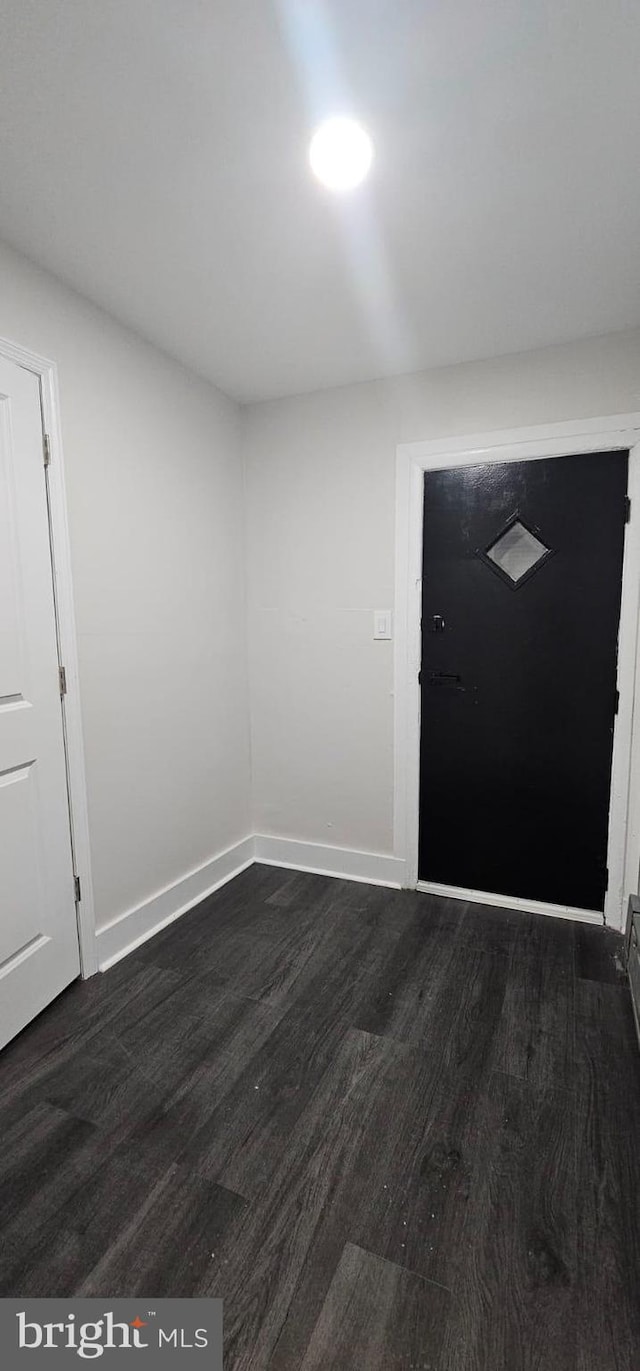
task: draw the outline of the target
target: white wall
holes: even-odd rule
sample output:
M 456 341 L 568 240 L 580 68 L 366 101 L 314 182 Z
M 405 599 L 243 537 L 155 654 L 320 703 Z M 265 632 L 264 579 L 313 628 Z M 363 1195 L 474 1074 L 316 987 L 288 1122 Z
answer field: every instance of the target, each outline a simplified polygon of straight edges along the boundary
M 102 927 L 252 832 L 390 855 L 393 850 L 393 644 L 372 641 L 372 609 L 393 606 L 395 455 L 397 442 L 640 409 L 640 331 L 475 364 L 252 406 L 241 416 L 230 401 L 16 254 L 0 245 L 0 334 L 58 361 L 78 632 L 93 869 L 98 927 Z M 251 813 L 244 568 L 248 559 L 254 818 Z M 244 448 L 248 547 L 245 554 L 241 436 Z
M 77 623 L 93 872 L 98 926 L 104 925 L 251 832 L 246 653 L 243 499 L 238 410 L 230 401 L 8 249 L 0 246 L 0 334 L 58 362 Z
M 256 405 L 245 412 L 244 429 L 248 510 L 250 659 L 254 820 L 259 833 L 386 854 L 393 852 L 393 644 L 372 641 L 372 609 L 394 606 L 395 448 L 401 442 L 640 410 L 640 330 L 469 365 Z

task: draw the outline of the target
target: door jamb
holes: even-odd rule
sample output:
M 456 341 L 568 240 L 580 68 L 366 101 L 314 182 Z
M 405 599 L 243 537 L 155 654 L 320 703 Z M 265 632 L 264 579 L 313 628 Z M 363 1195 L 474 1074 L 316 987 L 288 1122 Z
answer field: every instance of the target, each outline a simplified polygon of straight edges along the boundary
M 610 799 L 608 853 L 609 884 L 605 899 L 604 922 L 621 931 L 625 925 L 625 901 L 637 888 L 640 863 L 640 707 L 634 711 L 636 679 L 640 682 L 640 413 L 634 413 L 398 445 L 396 469 L 396 565 L 394 675 L 394 855 L 405 862 L 405 886 L 425 889 L 418 879 L 419 786 L 420 776 L 420 693 L 423 502 L 424 471 L 485 463 L 558 457 L 585 452 L 629 448 L 628 492 L 631 499 L 631 518 L 625 529 L 618 662 L 619 709 L 615 721 Z M 438 893 L 514 907 L 512 898 L 439 886 Z M 595 920 L 593 913 L 518 899 L 515 907 L 534 906 L 544 913 Z
M 75 871 L 80 881 L 81 897 L 76 907 L 81 973 L 84 979 L 94 974 L 98 967 L 85 768 L 70 546 L 60 416 L 58 377 L 55 363 L 9 340 L 0 338 L 0 355 L 35 374 L 39 378 L 43 431 L 49 436 L 50 462 L 47 468 L 51 539 L 51 550 L 59 659 L 65 668 L 67 692 L 62 701 L 71 837 Z

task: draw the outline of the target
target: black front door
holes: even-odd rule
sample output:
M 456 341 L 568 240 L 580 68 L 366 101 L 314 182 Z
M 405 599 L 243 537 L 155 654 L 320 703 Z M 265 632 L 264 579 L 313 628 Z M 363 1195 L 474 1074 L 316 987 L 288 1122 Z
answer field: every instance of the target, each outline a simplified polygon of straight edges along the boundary
M 434 471 L 425 474 L 421 694 L 422 702 L 419 879 L 592 910 L 604 908 L 612 747 L 616 697 L 617 651 L 629 453 L 616 451 Z

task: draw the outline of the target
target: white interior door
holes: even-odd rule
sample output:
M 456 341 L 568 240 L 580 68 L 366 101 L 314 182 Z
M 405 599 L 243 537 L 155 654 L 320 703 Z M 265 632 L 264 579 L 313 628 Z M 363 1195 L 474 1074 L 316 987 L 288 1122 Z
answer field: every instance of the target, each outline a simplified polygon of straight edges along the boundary
M 4 1045 L 80 973 L 54 604 L 38 378 L 20 366 L 0 358 L 0 1046 Z

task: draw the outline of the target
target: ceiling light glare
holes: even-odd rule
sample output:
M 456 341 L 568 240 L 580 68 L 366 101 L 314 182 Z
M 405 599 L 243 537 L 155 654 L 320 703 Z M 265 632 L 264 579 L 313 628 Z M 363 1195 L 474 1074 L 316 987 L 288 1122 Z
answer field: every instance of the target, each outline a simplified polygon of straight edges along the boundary
M 331 190 L 340 192 L 352 189 L 363 181 L 370 169 L 373 158 L 373 146 L 368 134 L 358 123 L 350 119 L 341 117 L 329 119 L 319 126 L 312 138 L 309 151 L 310 166 L 318 179 Z

